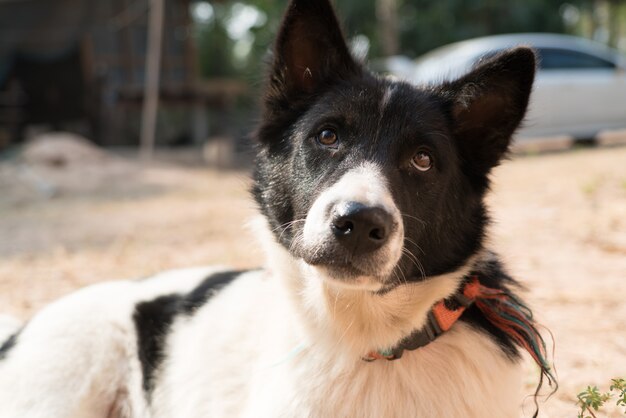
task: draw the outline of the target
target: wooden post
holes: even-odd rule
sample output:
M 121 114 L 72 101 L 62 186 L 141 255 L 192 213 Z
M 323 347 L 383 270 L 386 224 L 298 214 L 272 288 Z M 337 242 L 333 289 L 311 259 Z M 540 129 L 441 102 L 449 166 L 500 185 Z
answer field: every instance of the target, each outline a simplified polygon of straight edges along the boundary
M 382 51 L 385 56 L 390 56 L 398 54 L 399 47 L 398 16 L 398 4 L 397 0 L 376 0 L 376 13 L 378 21 L 378 28 L 382 44 Z
M 149 19 L 147 32 L 147 46 L 145 66 L 145 74 L 144 95 L 141 126 L 140 151 L 140 155 L 143 160 L 147 161 L 151 160 L 154 151 L 159 95 L 160 85 L 159 81 L 162 45 L 163 19 L 164 11 L 164 0 L 150 0 Z

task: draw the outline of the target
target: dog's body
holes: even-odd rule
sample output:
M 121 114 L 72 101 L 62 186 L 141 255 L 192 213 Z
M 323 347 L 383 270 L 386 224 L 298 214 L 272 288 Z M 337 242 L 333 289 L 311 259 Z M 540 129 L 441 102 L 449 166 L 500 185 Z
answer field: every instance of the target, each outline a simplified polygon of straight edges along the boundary
M 329 337 L 321 326 L 333 328 L 330 318 L 317 318 L 320 327 L 311 331 L 303 329 L 300 319 L 304 313 L 293 305 L 299 303 L 280 281 L 292 281 L 294 277 L 269 277 L 266 271 L 245 272 L 190 316 L 183 313 L 170 324 L 167 340 L 162 343 L 166 357 L 147 367 L 140 358 L 137 336 L 136 306 L 158 300 L 159 296 L 190 292 L 211 275 L 205 268 L 168 273 L 140 282 L 116 282 L 90 287 L 61 300 L 45 309 L 24 328 L 0 369 L 0 417 L 8 417 L 290 417 L 453 417 L 518 416 L 520 396 L 518 369 L 491 339 L 466 324 L 461 324 L 427 347 L 406 354 L 398 361 L 363 362 L 360 355 L 351 355 Z M 162 323 L 162 313 L 153 313 L 153 325 Z M 151 389 L 145 390 L 146 372 L 152 376 Z M 337 305 L 337 312 L 345 310 L 345 306 Z
M 263 215 L 258 223 L 267 256 L 266 269 L 244 272 L 204 269 L 176 271 L 140 281 L 106 283 L 87 288 L 50 305 L 7 339 L 0 349 L 0 417 L 434 417 L 518 417 L 521 398 L 517 343 L 472 304 L 447 332 L 418 349 L 398 344 L 425 327 L 434 304 L 459 294 L 471 276 L 486 287 L 508 293 L 513 283 L 483 244 L 487 217 L 483 202 L 490 169 L 499 162 L 525 112 L 534 74 L 534 53 L 524 48 L 513 50 L 485 63 L 461 80 L 426 90 L 371 75 L 350 57 L 329 3 L 294 0 L 290 5 L 278 38 L 263 120 L 258 131 L 259 151 L 253 193 Z M 370 353 L 387 353 L 391 348 L 398 360 L 362 361 Z

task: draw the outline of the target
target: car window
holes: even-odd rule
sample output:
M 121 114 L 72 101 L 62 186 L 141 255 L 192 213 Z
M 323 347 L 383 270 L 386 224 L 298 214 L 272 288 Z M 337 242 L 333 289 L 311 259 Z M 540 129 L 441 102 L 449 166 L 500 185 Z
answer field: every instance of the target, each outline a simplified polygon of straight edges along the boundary
M 577 51 L 553 48 L 539 48 L 538 51 L 540 58 L 540 68 L 544 70 L 577 69 L 614 69 L 616 64 L 593 55 Z

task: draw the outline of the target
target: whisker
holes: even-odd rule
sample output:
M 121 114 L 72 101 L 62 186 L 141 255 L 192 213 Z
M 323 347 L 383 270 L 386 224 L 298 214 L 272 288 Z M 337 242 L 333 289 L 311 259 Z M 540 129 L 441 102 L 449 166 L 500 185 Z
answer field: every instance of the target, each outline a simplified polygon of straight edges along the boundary
M 425 255 L 425 253 L 421 247 L 415 241 L 410 238 L 406 236 L 403 238 L 408 242 L 414 246 L 424 255 Z
M 441 132 L 433 131 L 434 132 L 429 132 L 429 135 L 436 136 L 438 136 L 447 140 L 449 137 L 445 134 Z
M 307 220 L 305 219 L 295 219 L 297 220 L 290 221 L 286 223 L 280 225 L 272 230 L 272 232 L 276 232 L 277 230 L 281 230 L 281 231 L 278 238 L 280 240 L 285 232 L 288 231 L 286 230 L 295 224 L 296 224 L 300 222 L 304 222 Z
M 289 251 L 295 251 L 299 247 L 301 242 L 303 239 L 303 235 L 301 231 L 298 231 L 292 240 L 289 247 Z
M 405 217 L 416 220 L 417 221 L 421 223 L 425 226 L 427 225 L 427 222 L 419 218 L 412 215 L 407 214 L 405 213 L 401 213 L 402 216 Z
M 407 280 L 405 272 L 402 270 L 401 266 L 398 266 L 398 270 L 402 277 L 400 280 L 400 283 L 403 284 L 408 284 L 408 280 Z
M 346 335 L 354 324 L 355 323 L 355 319 L 353 318 L 342 334 L 338 340 L 337 339 L 336 346 L 338 347 L 341 342 Z M 346 306 L 349 307 L 350 305 Z
M 405 247 L 403 247 L 402 250 L 403 254 L 407 255 L 407 256 L 414 264 L 418 269 L 420 271 L 421 277 L 423 280 L 426 276 L 425 270 L 423 266 L 423 265 L 419 259 L 409 250 Z

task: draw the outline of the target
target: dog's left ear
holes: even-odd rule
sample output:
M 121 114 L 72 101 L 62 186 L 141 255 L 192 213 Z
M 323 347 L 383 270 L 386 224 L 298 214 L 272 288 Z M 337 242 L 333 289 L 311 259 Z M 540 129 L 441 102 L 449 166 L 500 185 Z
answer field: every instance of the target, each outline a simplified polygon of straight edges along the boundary
M 467 166 L 476 173 L 485 174 L 500 161 L 507 150 L 512 136 L 525 115 L 534 78 L 536 62 L 534 53 L 530 48 L 519 47 L 500 54 L 477 67 L 467 75 L 458 80 L 443 86 L 442 91 L 446 97 L 451 99 L 450 105 L 454 133 Z
M 346 79 L 353 75 L 358 74 L 361 70 L 350 54 L 341 29 L 329 0 L 291 0 L 282 22 L 275 46 L 270 89 L 270 94 L 285 96 L 289 98 L 314 93 L 325 85 L 339 79 Z

